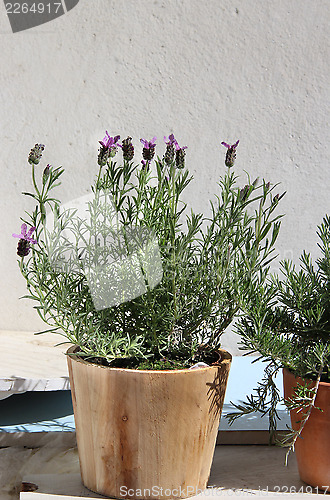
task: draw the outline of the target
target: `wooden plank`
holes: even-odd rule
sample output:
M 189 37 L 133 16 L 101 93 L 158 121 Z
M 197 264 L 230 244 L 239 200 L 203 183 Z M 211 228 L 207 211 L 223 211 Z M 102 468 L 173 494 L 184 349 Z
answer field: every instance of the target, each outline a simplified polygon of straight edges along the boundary
M 99 499 L 104 497 L 93 492 L 84 487 L 81 482 L 80 474 L 41 474 L 37 475 L 29 475 L 23 478 L 22 489 L 29 490 L 31 491 L 21 491 L 20 496 L 21 500 L 30 500 L 58 499 L 62 498 L 66 500 L 73 499 L 82 498 Z
M 0 331 L 0 341 L 1 345 L 0 358 L 0 399 L 14 393 L 30 391 L 39 391 L 68 390 L 69 386 L 68 371 L 65 353 L 69 345 L 55 345 L 64 340 L 62 336 L 49 333 L 35 336 L 32 332 Z
M 29 485 L 33 489 L 33 484 L 38 485 L 38 490 L 21 492 L 20 495 L 20 500 L 77 500 L 80 498 L 88 498 L 91 500 L 98 500 L 105 497 L 96 494 L 88 490 L 81 485 L 80 476 L 76 474 L 55 474 L 51 475 L 47 474 L 33 476 L 28 476 L 29 481 L 35 481 Z M 320 497 L 322 494 L 309 493 L 308 487 L 303 483 L 294 481 L 295 486 L 291 494 L 285 488 L 289 483 L 283 481 L 282 476 L 276 492 L 273 487 L 266 486 L 262 489 L 250 489 L 246 487 L 237 488 L 237 482 L 233 478 L 231 487 L 220 487 L 210 482 L 210 487 L 199 495 L 190 497 L 190 500 L 206 500 L 212 498 L 233 498 L 237 497 L 250 498 L 266 498 L 269 500 L 277 500 L 285 498 L 291 499 L 293 494 L 296 500 L 312 500 Z M 269 480 L 274 473 L 274 468 L 270 469 L 270 464 L 270 463 L 261 469 L 261 478 L 264 487 L 266 477 L 265 471 Z M 260 477 L 260 470 L 254 470 L 254 477 Z M 237 468 L 234 474 L 239 475 L 239 471 Z M 25 482 L 25 488 L 30 487 Z M 325 495 L 322 495 L 323 500 Z
M 324 494 L 317 494 L 316 490 L 307 485 L 300 480 L 294 454 L 290 457 L 288 467 L 284 467 L 284 457 L 286 450 L 272 446 L 220 446 L 216 447 L 208 489 L 202 494 L 198 496 L 198 500 L 209 499 L 215 497 L 233 498 L 237 497 L 277 499 L 285 497 L 290 498 L 307 500 L 322 496 L 325 500 Z M 79 498 L 105 498 L 91 492 L 82 486 L 79 474 L 42 474 L 37 475 L 28 474 L 23 481 L 38 484 L 38 491 L 21 493 L 21 500 L 75 500 Z
M 101 497 L 89 497 L 83 496 L 61 495 L 55 495 L 46 493 L 42 493 L 34 492 L 36 493 L 26 492 L 21 492 L 20 495 L 20 500 L 72 500 L 76 500 L 80 498 L 90 498 L 90 500 L 97 500 Z
M 62 500 L 76 500 L 79 498 L 84 498 L 80 496 L 80 497 L 69 495 L 57 495 L 38 493 L 37 494 L 25 492 L 20 494 L 20 499 L 23 500 Z M 96 497 L 90 497 L 91 500 L 95 499 L 96 500 L 98 498 Z

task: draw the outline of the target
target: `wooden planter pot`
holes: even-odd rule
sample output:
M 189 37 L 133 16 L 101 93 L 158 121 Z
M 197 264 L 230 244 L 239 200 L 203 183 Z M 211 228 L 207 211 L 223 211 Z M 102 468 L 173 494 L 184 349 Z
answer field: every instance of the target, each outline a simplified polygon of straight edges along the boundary
M 191 496 L 206 488 L 212 462 L 220 418 L 231 361 L 231 354 L 220 349 L 221 360 L 218 365 L 190 370 L 146 371 L 103 367 L 86 362 L 74 355 L 75 347 L 68 349 L 68 362 L 82 480 L 84 485 L 91 490 L 110 497 L 140 499 L 182 498 Z
M 315 402 L 315 406 L 322 409 L 322 411 L 313 408 L 310 416 L 302 432 L 301 437 L 297 441 L 295 447 L 299 473 L 302 480 L 312 486 L 325 490 L 330 490 L 330 383 L 320 382 L 317 395 Z M 297 383 L 302 385 L 307 382 L 299 377 L 295 377 L 292 373 L 285 369 L 283 370 L 284 390 L 284 394 L 285 398 L 292 397 Z M 292 429 L 296 430 L 299 429 L 300 424 L 296 422 L 302 419 L 302 412 L 290 411 Z M 315 381 L 307 380 L 311 388 L 315 385 Z

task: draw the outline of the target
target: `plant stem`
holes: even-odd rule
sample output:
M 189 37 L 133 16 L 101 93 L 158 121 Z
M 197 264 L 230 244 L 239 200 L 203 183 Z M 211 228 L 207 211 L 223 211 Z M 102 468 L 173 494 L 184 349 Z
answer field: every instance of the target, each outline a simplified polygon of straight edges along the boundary
M 32 164 L 32 179 L 35 190 L 39 198 L 39 202 L 40 200 L 40 194 L 35 177 L 35 166 L 36 165 Z

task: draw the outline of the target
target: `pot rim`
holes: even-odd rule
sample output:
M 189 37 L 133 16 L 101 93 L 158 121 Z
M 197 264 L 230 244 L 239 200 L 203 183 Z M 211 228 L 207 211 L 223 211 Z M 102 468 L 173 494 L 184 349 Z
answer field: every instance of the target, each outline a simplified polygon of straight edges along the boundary
M 283 372 L 285 372 L 287 373 L 296 379 L 298 379 L 315 384 L 316 382 L 316 380 L 300 376 L 301 375 L 296 375 L 290 370 L 286 367 L 282 367 Z M 319 384 L 319 386 L 328 387 L 330 386 L 330 382 L 320 381 Z
M 214 368 L 218 368 L 224 365 L 231 365 L 232 359 L 232 355 L 226 350 L 221 348 L 216 351 L 220 354 L 220 360 L 215 364 L 210 365 L 205 367 L 195 368 L 193 370 L 188 368 L 186 369 L 162 370 L 141 370 L 128 368 L 114 367 L 105 366 L 92 363 L 83 359 L 76 355 L 75 354 L 75 350 L 79 347 L 76 345 L 72 345 L 66 352 L 66 354 L 70 359 L 80 363 L 102 369 L 119 372 L 149 373 L 156 374 L 173 374 L 184 373 L 182 374 L 201 372 Z

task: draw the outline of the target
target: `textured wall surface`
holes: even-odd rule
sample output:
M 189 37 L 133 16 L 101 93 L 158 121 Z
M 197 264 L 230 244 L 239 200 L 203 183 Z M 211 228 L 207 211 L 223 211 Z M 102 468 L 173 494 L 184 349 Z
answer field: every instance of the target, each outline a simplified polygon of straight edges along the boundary
M 279 191 L 287 191 L 280 210 L 286 214 L 277 248 L 281 257 L 295 257 L 304 248 L 317 255 L 315 228 L 329 208 L 329 37 L 330 13 L 328 0 L 264 0 L 210 0 L 204 4 L 196 0 L 80 0 L 79 4 L 64 16 L 38 27 L 12 34 L 4 7 L 0 2 L 0 100 L 1 104 L 0 165 L 1 250 L 0 329 L 33 330 L 42 326 L 30 302 L 17 299 L 26 291 L 16 263 L 16 243 L 11 234 L 19 231 L 21 214 L 34 205 L 20 194 L 31 187 L 30 170 L 25 158 L 36 141 L 46 144 L 45 161 L 54 165 L 63 164 L 66 182 L 57 193 L 63 202 L 86 193 L 96 172 L 97 140 L 103 137 L 105 128 L 112 134 L 131 135 L 137 145 L 140 137 L 162 137 L 174 131 L 181 144 L 187 145 L 187 164 L 196 178 L 188 194 L 195 211 L 203 211 L 216 189 L 217 179 L 222 170 L 224 151 L 220 141 L 233 142 L 240 139 L 236 172 L 242 174 L 242 184 L 246 184 L 243 169 L 256 176 L 281 184 Z

